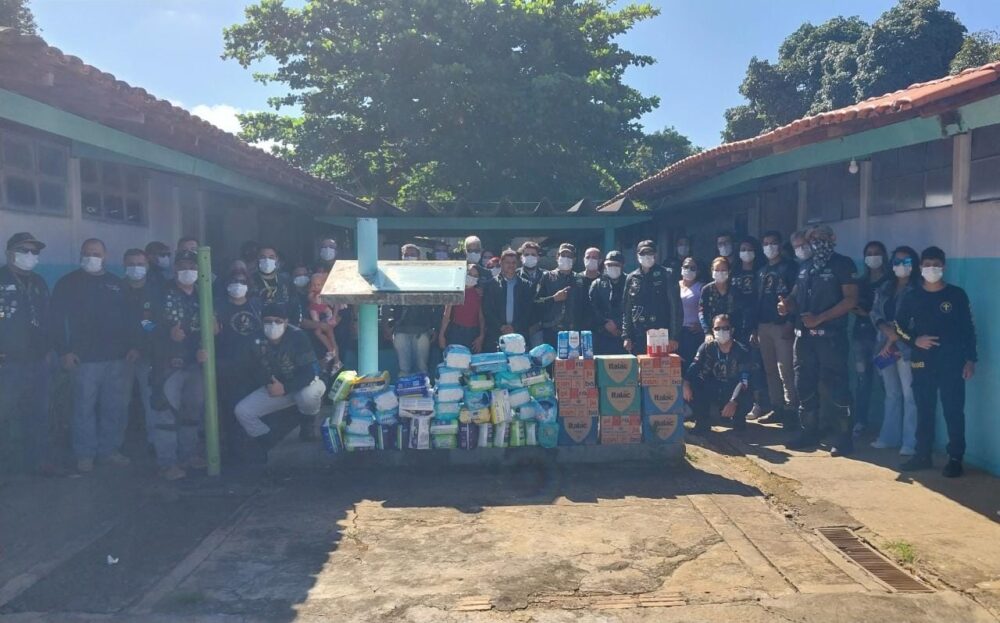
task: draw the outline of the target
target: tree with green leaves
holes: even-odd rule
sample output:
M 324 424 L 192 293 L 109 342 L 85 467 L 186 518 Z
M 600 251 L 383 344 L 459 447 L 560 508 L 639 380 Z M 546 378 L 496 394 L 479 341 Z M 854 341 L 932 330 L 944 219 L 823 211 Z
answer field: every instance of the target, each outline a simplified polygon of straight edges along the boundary
M 622 82 L 625 69 L 653 64 L 653 59 L 622 48 L 615 38 L 658 13 L 649 4 L 631 4 L 618 8 L 616 0 L 308 0 L 302 8 L 286 7 L 281 0 L 262 0 L 246 9 L 246 21 L 225 30 L 225 55 L 247 67 L 267 58 L 277 62 L 277 70 L 257 75 L 257 80 L 287 85 L 287 95 L 270 100 L 274 111 L 242 115 L 244 139 L 279 141 L 279 155 L 364 197 L 495 200 L 504 197 L 514 200 L 564 199 L 612 194 L 620 185 L 618 178 L 631 149 L 644 138 L 637 120 L 659 104 L 656 97 L 647 97 Z
M 870 26 L 858 17 L 837 17 L 817 26 L 807 22 L 786 38 L 779 49 L 776 63 L 752 57 L 739 92 L 747 98 L 748 103 L 726 110 L 723 140 L 730 141 L 748 138 L 791 122 L 803 116 L 840 108 L 854 102 L 900 89 L 915 83 L 940 77 L 948 73 L 949 64 L 961 47 L 965 29 L 952 12 L 941 10 L 939 0 L 902 0 L 885 12 Z
M 964 40 L 962 46 L 951 62 L 950 67 L 951 74 L 956 74 L 966 69 L 972 68 L 994 62 L 1000 61 L 1000 32 L 986 30 L 968 34 Z
M 0 0 L 0 27 L 8 27 L 13 28 L 25 34 L 37 34 L 37 25 L 30 9 L 28 0 Z
M 692 144 L 690 139 L 680 133 L 674 127 L 667 127 L 662 130 L 644 135 L 631 146 L 622 165 L 615 175 L 616 180 L 621 187 L 625 188 L 660 171 L 671 164 L 697 153 L 700 149 Z

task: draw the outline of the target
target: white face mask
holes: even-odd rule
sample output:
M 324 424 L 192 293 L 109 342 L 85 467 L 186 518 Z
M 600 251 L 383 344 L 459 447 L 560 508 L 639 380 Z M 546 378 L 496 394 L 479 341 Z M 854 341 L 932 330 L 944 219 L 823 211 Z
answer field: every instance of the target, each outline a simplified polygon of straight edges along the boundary
M 415 261 L 419 259 L 419 257 L 417 256 L 407 255 L 402 258 L 405 261 Z
M 304 275 L 300 275 L 293 278 L 293 283 L 296 287 L 303 288 L 309 283 L 310 278 Z
M 167 270 L 171 268 L 171 259 L 169 255 L 163 256 L 158 256 L 156 260 L 158 267 L 162 269 Z
M 944 272 L 944 267 L 928 266 L 921 268 L 921 275 L 926 282 L 933 284 L 942 280 Z
M 606 266 L 605 272 L 609 278 L 613 280 L 617 280 L 621 276 L 622 272 L 622 268 L 619 266 Z
M 687 257 L 690 252 L 690 247 L 686 245 L 679 245 L 676 247 L 677 255 L 681 257 Z
M 237 299 L 242 299 L 246 294 L 248 290 L 247 284 L 243 283 L 232 283 L 227 287 L 227 291 L 230 297 Z
M 491 275 L 495 278 L 501 274 L 501 270 L 499 267 L 495 267 L 490 269 Z
M 336 257 L 337 249 L 332 247 L 322 247 L 320 250 L 320 258 L 324 261 L 333 261 Z
M 537 265 L 538 261 L 538 256 L 532 255 L 523 255 L 522 258 L 522 264 L 527 268 L 533 268 Z
M 638 261 L 641 267 L 646 268 L 652 267 L 655 263 L 655 256 L 651 255 L 638 255 Z
M 878 269 L 882 267 L 883 263 L 883 258 L 879 255 L 874 256 L 867 256 L 864 258 L 864 262 L 868 268 L 873 269 Z
M 729 275 L 729 271 L 713 271 L 713 279 L 716 284 L 722 284 L 728 281 Z
M 281 322 L 268 322 L 263 325 L 263 330 L 267 338 L 271 340 L 276 340 L 280 339 L 285 331 L 286 327 L 285 323 Z
M 39 261 L 39 255 L 37 254 L 20 252 L 14 252 L 14 265 L 19 269 L 25 271 L 32 271 L 37 265 Z
M 557 260 L 557 266 L 560 271 L 566 271 L 571 270 L 574 262 L 574 258 L 564 257 L 559 257 Z
M 812 252 L 810 247 L 806 246 L 802 246 L 798 247 L 795 247 L 794 251 L 797 258 L 801 261 L 807 260 L 812 256 Z
M 718 245 L 719 255 L 723 257 L 728 257 L 732 255 L 733 248 L 731 244 Z
M 130 266 L 126 267 L 126 276 L 129 280 L 136 281 L 141 281 L 146 277 L 147 271 L 147 266 L 136 265 L 138 266 Z
M 258 262 L 258 266 L 261 273 L 266 274 L 271 274 L 276 270 L 277 266 L 277 261 L 273 258 L 260 258 Z
M 177 281 L 182 285 L 188 286 L 194 284 L 198 278 L 198 270 L 181 270 L 177 272 Z
M 896 277 L 903 278 L 909 277 L 912 272 L 912 266 L 903 264 L 893 266 L 893 271 Z
M 755 251 L 741 251 L 739 255 L 742 262 L 752 262 L 755 258 Z
M 714 337 L 717 342 L 721 344 L 726 344 L 730 341 L 732 337 L 732 332 L 728 329 L 723 330 L 713 330 Z
M 103 258 L 91 256 L 86 256 L 81 259 L 81 266 L 84 271 L 91 274 L 99 273 L 103 267 Z
M 773 259 L 779 255 L 780 251 L 780 247 L 777 245 L 765 245 L 763 248 L 764 254 L 767 259 Z
M 591 258 L 587 258 L 584 262 L 585 269 L 588 271 L 596 271 L 598 267 L 598 263 L 599 263 L 598 259 Z
M 474 276 L 466 274 L 465 282 L 466 288 L 470 288 L 476 286 L 478 282 L 478 278 Z
M 475 251 L 469 251 L 466 255 L 467 262 L 475 264 L 479 262 L 481 258 L 481 252 Z
M 692 269 L 682 268 L 681 273 L 682 278 L 687 281 L 694 281 L 697 275 L 697 271 Z

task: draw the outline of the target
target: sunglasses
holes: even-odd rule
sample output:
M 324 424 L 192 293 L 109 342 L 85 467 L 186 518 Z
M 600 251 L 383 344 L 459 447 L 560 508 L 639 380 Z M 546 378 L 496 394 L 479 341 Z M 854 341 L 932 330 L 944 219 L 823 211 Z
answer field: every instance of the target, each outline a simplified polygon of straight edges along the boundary
M 893 266 L 897 266 L 901 265 L 912 266 L 912 258 L 907 258 L 901 259 L 895 258 L 891 261 Z
M 18 247 L 13 250 L 18 253 L 29 253 L 36 256 L 40 254 L 39 250 L 33 247 Z
M 731 330 L 731 326 L 719 326 L 713 328 L 714 331 L 718 331 Z

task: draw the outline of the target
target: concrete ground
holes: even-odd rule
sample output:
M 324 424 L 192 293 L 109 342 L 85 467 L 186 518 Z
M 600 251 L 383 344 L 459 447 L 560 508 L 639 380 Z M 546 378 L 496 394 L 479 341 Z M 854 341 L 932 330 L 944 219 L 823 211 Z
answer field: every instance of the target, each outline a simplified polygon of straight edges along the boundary
M 692 438 L 684 461 L 579 465 L 463 466 L 320 468 L 285 460 L 265 475 L 251 471 L 169 485 L 156 482 L 149 467 L 104 468 L 85 478 L 56 480 L 22 479 L 0 483 L 0 620 L 5 621 L 553 621 L 729 621 L 747 623 L 762 621 L 1000 621 L 1000 490 L 997 479 L 975 471 L 963 480 L 946 481 L 935 472 L 900 478 L 888 451 L 869 451 L 852 458 L 831 458 L 827 452 L 799 453 L 783 450 L 780 429 L 753 426 L 740 436 L 720 430 L 704 439 Z M 815 531 L 824 526 L 848 526 L 932 589 L 923 593 L 896 593 L 845 557 Z M 312 451 L 288 440 L 281 456 Z

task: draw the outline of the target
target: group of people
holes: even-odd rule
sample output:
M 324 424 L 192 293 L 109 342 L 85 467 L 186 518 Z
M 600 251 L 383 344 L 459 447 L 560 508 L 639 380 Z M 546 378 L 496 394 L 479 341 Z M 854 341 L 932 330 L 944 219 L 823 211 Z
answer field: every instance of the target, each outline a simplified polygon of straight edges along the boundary
M 542 246 L 530 240 L 496 255 L 485 250 L 479 237 L 469 235 L 455 252 L 442 242 L 426 255 L 413 243 L 401 246 L 402 259 L 464 259 L 467 269 L 464 303 L 446 306 L 385 306 L 379 311 L 383 334 L 396 351 L 400 375 L 430 371 L 431 348 L 461 343 L 475 352 L 492 349 L 501 335 L 520 332 L 534 345 L 555 344 L 559 331 L 590 330 L 596 354 L 644 353 L 649 329 L 669 329 L 669 348 L 684 360 L 684 398 L 692 407 L 696 431 L 706 435 L 718 419 L 742 430 L 752 418 L 792 430 L 788 449 L 815 449 L 831 426 L 835 434 L 831 454 L 848 455 L 869 423 L 868 406 L 876 372 L 882 379 L 886 395 L 881 429 L 872 446 L 900 449 L 906 470 L 930 468 L 936 406 L 940 396 L 949 436 L 946 476 L 960 476 L 964 451 L 964 382 L 973 377 L 977 356 L 972 316 L 966 292 L 944 280 L 946 257 L 939 247 L 888 249 L 875 240 L 864 247 L 864 271 L 858 272 L 853 260 L 835 251 L 836 238 L 830 227 L 818 226 L 793 234 L 787 244 L 779 231 L 737 240 L 729 232 L 716 236 L 717 257 L 705 263 L 691 255 L 691 239 L 681 236 L 670 258 L 658 258 L 655 244 L 648 239 L 635 246 L 638 268 L 626 274 L 623 252 L 586 248 L 579 272 L 576 247 L 569 242 L 557 245 L 554 269 L 542 269 Z M 196 239 L 183 237 L 173 250 L 160 241 L 123 253 L 124 279 L 107 271 L 107 247 L 98 239 L 86 240 L 80 250 L 80 268 L 59 279 L 51 294 L 36 269 L 46 244 L 28 233 L 17 233 L 6 242 L 6 265 L 0 267 L 0 418 L 20 418 L 34 466 L 44 474 L 60 474 L 48 433 L 48 403 L 52 353 L 73 378 L 72 448 L 78 472 L 91 472 L 96 461 L 122 466 L 130 461 L 121 451 L 133 389 L 137 385 L 147 434 L 163 478 L 174 480 L 204 466 L 200 432 L 205 404 L 201 331 L 215 332 L 220 414 L 228 452 L 239 457 L 249 437 L 265 452 L 290 430 L 275 429 L 267 415 L 295 407 L 302 438 L 312 438 L 328 380 L 341 365 L 341 346 L 352 340 L 350 308 L 325 304 L 319 295 L 338 254 L 335 240 L 322 240 L 315 265 L 282 268 L 277 248 L 247 242 L 225 276 L 199 279 Z M 215 314 L 203 327 L 198 296 L 199 283 L 212 284 Z M 852 351 L 857 375 L 853 393 L 847 363 Z

